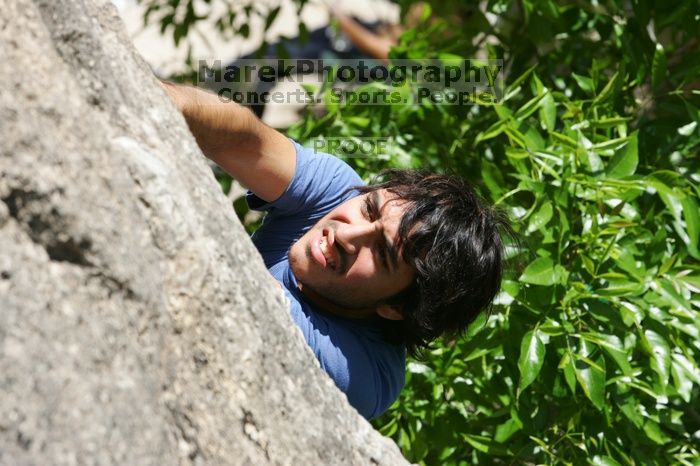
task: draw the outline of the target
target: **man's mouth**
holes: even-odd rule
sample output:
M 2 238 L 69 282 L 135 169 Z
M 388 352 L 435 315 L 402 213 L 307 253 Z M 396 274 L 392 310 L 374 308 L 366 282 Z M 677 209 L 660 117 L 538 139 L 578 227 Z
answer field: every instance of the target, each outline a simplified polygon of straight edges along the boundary
M 331 249 L 333 247 L 329 245 L 328 237 L 322 234 L 319 244 L 320 249 L 325 259 L 326 263 L 331 269 L 336 270 L 336 262 L 333 257 Z
M 316 261 L 323 267 L 327 267 L 333 271 L 338 272 L 343 262 L 342 260 L 341 253 L 334 241 L 334 232 L 332 228 L 324 228 L 315 238 L 311 240 L 310 248 L 311 254 Z

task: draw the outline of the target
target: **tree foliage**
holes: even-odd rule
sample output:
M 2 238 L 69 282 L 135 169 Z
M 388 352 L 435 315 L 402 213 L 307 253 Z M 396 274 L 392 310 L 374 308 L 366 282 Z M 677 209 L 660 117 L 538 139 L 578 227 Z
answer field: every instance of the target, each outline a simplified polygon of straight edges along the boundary
M 458 173 L 472 181 L 486 197 L 509 211 L 524 247 L 509 249 L 515 266 L 505 280 L 495 310 L 472 325 L 463 339 L 439 342 L 424 361 L 409 361 L 406 388 L 389 412 L 373 423 L 381 432 L 395 439 L 409 460 L 426 464 L 699 464 L 700 324 L 699 182 L 700 112 L 700 8 L 696 3 L 649 0 L 578 2 L 492 0 L 483 4 L 453 0 L 432 3 L 432 15 L 417 28 L 406 31 L 392 53 L 393 58 L 485 55 L 505 59 L 506 93 L 501 105 L 370 105 L 328 103 L 322 116 L 310 111 L 288 133 L 303 142 L 320 136 L 345 137 L 389 136 L 394 140 L 387 158 L 348 160 L 367 180 L 386 166 L 421 167 Z

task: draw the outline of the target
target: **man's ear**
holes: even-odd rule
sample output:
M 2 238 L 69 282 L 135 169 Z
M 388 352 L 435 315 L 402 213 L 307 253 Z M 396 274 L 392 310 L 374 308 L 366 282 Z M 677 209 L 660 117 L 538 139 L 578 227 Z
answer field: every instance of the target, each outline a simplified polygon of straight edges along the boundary
M 378 306 L 376 311 L 378 315 L 386 319 L 391 320 L 403 320 L 404 317 L 401 311 L 395 306 L 390 305 L 386 304 L 383 304 Z

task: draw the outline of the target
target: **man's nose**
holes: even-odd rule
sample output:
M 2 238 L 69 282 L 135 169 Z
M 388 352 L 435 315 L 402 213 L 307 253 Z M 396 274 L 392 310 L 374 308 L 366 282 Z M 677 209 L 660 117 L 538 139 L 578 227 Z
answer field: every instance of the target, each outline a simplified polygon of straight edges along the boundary
M 335 240 L 348 254 L 352 255 L 356 254 L 361 247 L 371 243 L 376 235 L 377 229 L 375 223 L 365 222 L 367 223 L 355 224 L 344 224 L 335 231 Z

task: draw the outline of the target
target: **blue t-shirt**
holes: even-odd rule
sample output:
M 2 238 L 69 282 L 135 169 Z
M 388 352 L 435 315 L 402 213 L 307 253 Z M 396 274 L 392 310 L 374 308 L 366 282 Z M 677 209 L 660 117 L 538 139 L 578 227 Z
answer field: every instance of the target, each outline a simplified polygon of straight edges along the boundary
M 405 347 L 390 344 L 383 340 L 378 316 L 368 319 L 349 319 L 325 312 L 307 301 L 300 291 L 288 260 L 288 251 L 292 244 L 325 215 L 339 205 L 359 193 L 347 189 L 364 184 L 361 179 L 347 164 L 332 156 L 305 148 L 295 142 L 296 152 L 295 174 L 289 186 L 279 199 L 271 203 L 266 203 L 252 193 L 248 193 L 247 200 L 251 209 L 268 211 L 261 226 L 253 235 L 252 239 L 270 272 L 281 284 L 290 303 L 291 315 L 323 368 L 346 395 L 350 403 L 366 418 L 376 417 L 384 412 L 395 400 L 404 384 Z

